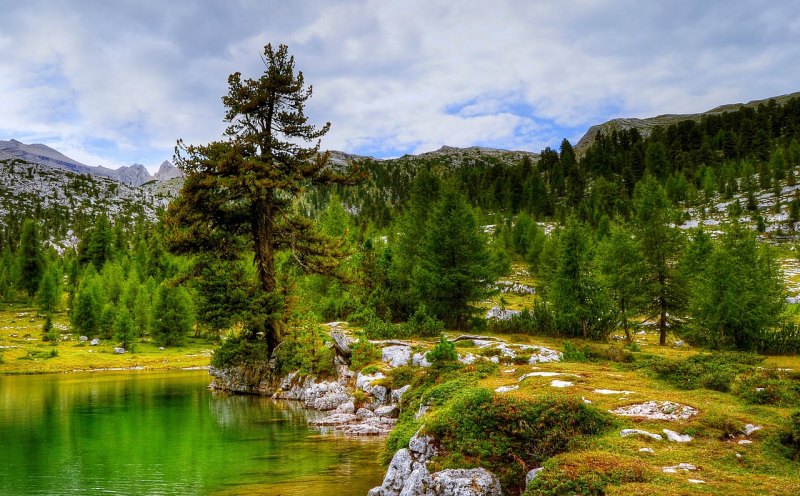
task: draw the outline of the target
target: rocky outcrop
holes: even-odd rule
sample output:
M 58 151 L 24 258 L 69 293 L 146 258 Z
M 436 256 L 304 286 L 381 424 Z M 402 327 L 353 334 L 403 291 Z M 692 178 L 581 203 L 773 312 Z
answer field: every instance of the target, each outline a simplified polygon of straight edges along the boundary
M 408 448 L 399 449 L 393 457 L 381 486 L 371 489 L 368 496 L 502 496 L 500 483 L 496 476 L 483 468 L 469 469 L 451 469 L 430 473 L 426 464 L 438 453 L 434 439 L 419 432 L 410 439 Z

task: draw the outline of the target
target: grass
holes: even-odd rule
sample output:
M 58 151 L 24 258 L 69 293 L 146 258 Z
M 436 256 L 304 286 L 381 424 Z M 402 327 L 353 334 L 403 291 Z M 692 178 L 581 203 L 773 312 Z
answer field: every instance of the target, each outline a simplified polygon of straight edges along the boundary
M 173 370 L 208 366 L 215 346 L 207 340 L 188 338 L 185 346 L 162 349 L 147 340 L 135 342 L 134 351 L 115 355 L 114 348 L 119 345 L 114 340 L 103 340 L 98 347 L 80 343 L 78 334 L 70 331 L 66 313 L 58 313 L 53 316 L 53 324 L 59 331 L 61 339 L 56 345 L 42 341 L 42 329 L 45 319 L 37 315 L 34 309 L 20 305 L 5 305 L 0 311 L 0 351 L 2 355 L 0 362 L 0 374 L 28 374 L 117 369 Z

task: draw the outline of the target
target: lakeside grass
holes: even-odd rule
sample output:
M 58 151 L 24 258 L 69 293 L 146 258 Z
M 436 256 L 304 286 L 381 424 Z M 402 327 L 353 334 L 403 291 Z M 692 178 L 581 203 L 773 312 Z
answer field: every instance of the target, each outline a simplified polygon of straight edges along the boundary
M 55 344 L 42 341 L 42 330 L 45 319 L 37 314 L 36 309 L 20 304 L 8 304 L 0 308 L 0 374 L 25 374 L 56 373 L 80 371 L 132 369 L 157 370 L 174 370 L 209 366 L 212 353 L 216 346 L 206 339 L 187 338 L 184 346 L 161 348 L 148 340 L 136 340 L 134 350 L 121 354 L 114 354 L 114 348 L 119 345 L 113 340 L 102 340 L 98 346 L 92 346 L 88 343 L 80 343 L 78 334 L 71 331 L 66 313 L 62 312 L 53 315 L 53 323 L 63 339 Z

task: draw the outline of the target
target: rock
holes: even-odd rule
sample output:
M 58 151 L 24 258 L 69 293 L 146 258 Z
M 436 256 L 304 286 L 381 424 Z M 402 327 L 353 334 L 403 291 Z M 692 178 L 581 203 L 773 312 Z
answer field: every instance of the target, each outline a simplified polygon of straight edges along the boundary
M 114 351 L 115 354 L 124 354 L 126 350 L 123 348 L 119 347 L 115 347 L 113 351 Z
M 697 479 L 687 479 L 687 482 L 695 484 L 705 484 L 705 481 Z
M 96 346 L 100 344 L 100 343 L 99 339 L 95 338 L 90 341 L 90 346 Z
M 376 408 L 374 414 L 380 417 L 397 418 L 399 414 L 399 409 L 397 405 L 387 405 Z
M 418 410 L 415 415 L 415 419 L 418 420 L 424 416 L 426 414 L 430 407 L 427 405 L 420 404 L 420 406 Z
M 466 365 L 470 365 L 470 364 L 474 363 L 477 358 L 474 354 L 470 353 L 468 353 L 464 356 L 459 355 L 458 360 L 462 363 Z
M 352 398 L 347 393 L 341 392 L 334 393 L 330 393 L 314 399 L 312 406 L 314 409 L 322 411 L 337 410 L 342 405 L 352 403 Z
M 530 484 L 539 474 L 544 469 L 543 467 L 539 467 L 531 470 L 526 474 L 526 486 Z
M 536 371 L 538 372 L 533 372 L 525 374 L 518 379 L 519 382 L 521 382 L 525 379 L 532 377 L 552 377 L 559 376 L 564 374 L 558 372 L 554 372 Z
M 501 486 L 498 478 L 488 470 L 481 468 L 474 469 L 450 469 L 437 472 L 431 475 L 432 483 L 432 492 L 434 496 L 502 496 Z
M 738 441 L 738 444 L 741 445 L 747 445 L 752 444 L 752 441 L 750 440 L 745 440 L 747 439 Z
M 347 402 L 340 404 L 336 409 L 336 413 L 340 413 L 353 414 L 355 411 L 355 407 L 354 402 L 355 401 L 351 400 Z
M 375 416 L 375 414 L 373 411 L 363 407 L 357 410 L 356 415 L 359 419 L 363 419 L 370 418 Z
M 348 358 L 352 355 L 352 351 L 350 348 L 350 340 L 341 332 L 336 330 L 332 330 L 330 334 L 332 339 L 333 345 L 339 355 Z
M 430 367 L 431 365 L 427 358 L 429 352 L 423 353 L 417 352 L 419 353 L 414 354 L 412 358 L 412 365 L 420 367 Z
M 647 437 L 655 440 L 662 441 L 663 437 L 659 434 L 651 433 L 647 431 L 643 430 L 635 429 L 624 429 L 620 431 L 620 436 L 623 437 L 634 436 L 632 435 Z
M 619 390 L 599 389 L 594 389 L 593 392 L 604 395 L 615 395 L 619 394 L 624 395 L 635 394 L 634 392 L 630 391 L 623 390 L 617 391 Z
M 624 406 L 611 411 L 611 413 L 622 416 L 637 417 L 642 417 L 655 420 L 685 420 L 695 416 L 698 412 L 695 408 L 667 401 L 662 402 L 652 401 L 644 403 Z
M 382 354 L 382 361 L 393 367 L 398 367 L 408 365 L 411 359 L 411 350 L 410 346 L 399 346 L 388 346 L 383 348 L 381 352 Z
M 372 382 L 380 379 L 384 378 L 384 374 L 380 372 L 376 372 L 375 374 L 371 375 L 366 375 L 359 373 L 356 380 L 356 389 L 360 389 L 366 392 L 371 392 L 369 387 Z
M 743 431 L 746 436 L 750 436 L 752 433 L 762 429 L 763 428 L 762 426 L 758 426 L 751 424 L 746 424 Z
M 353 422 L 359 418 L 355 415 L 351 414 L 344 414 L 336 413 L 320 418 L 309 421 L 310 424 L 320 426 L 332 426 L 345 424 Z
M 371 388 L 371 394 L 375 397 L 378 402 L 383 403 L 386 401 L 389 396 L 389 391 L 385 386 L 378 385 Z
M 519 311 L 511 310 L 505 310 L 500 307 L 494 306 L 486 313 L 485 318 L 488 320 L 492 319 L 497 320 L 510 320 L 514 316 L 519 314 Z
M 391 402 L 395 404 L 399 404 L 401 400 L 403 395 L 410 387 L 410 385 L 406 385 L 401 388 L 393 390 L 392 389 L 391 396 Z
M 519 388 L 519 385 L 514 384 L 514 385 L 501 386 L 495 389 L 495 392 L 500 393 L 506 393 L 512 391 L 513 391 Z
M 563 388 L 570 387 L 574 385 L 572 382 L 559 380 L 554 380 L 550 382 L 551 387 L 559 388 Z
M 87 342 L 88 341 L 88 337 L 86 336 L 80 336 L 79 339 L 80 342 L 83 343 Z
M 694 439 L 688 435 L 682 435 L 674 431 L 667 429 L 663 429 L 663 431 L 669 441 L 674 442 L 682 443 L 686 443 L 691 441 Z
M 159 347 L 158 349 L 162 351 L 166 350 L 165 349 L 164 347 Z
M 426 463 L 437 454 L 437 450 L 433 438 L 427 435 L 421 435 L 421 429 L 409 440 L 409 451 L 414 454 L 415 458 L 422 463 Z
M 542 347 L 535 347 L 527 348 L 525 349 L 531 349 L 532 353 L 530 358 L 528 362 L 530 364 L 555 362 L 560 361 L 562 357 L 562 353 L 548 348 Z
M 639 449 L 639 452 L 646 453 L 654 453 L 654 451 L 652 448 L 644 447 Z
M 412 458 L 408 449 L 403 448 L 397 451 L 392 458 L 381 486 L 372 489 L 368 492 L 368 496 L 399 496 L 411 474 L 413 470 L 412 466 L 416 463 Z

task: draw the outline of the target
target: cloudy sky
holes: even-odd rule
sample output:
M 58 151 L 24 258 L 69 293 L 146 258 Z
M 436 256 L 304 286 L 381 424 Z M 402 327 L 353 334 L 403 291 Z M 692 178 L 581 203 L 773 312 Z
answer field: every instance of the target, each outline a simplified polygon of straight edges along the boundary
M 621 116 L 635 117 L 703 111 L 724 103 L 741 102 L 800 91 L 800 10 L 792 1 L 649 1 L 643 0 L 509 1 L 379 0 L 373 1 L 199 0 L 0 1 L 0 138 L 47 144 L 88 165 L 122 166 L 136 162 L 152 167 L 171 157 L 177 138 L 200 144 L 220 138 L 227 76 L 236 71 L 257 78 L 263 69 L 260 55 L 266 43 L 286 43 L 315 92 L 306 109 L 314 123 L 332 122 L 332 130 L 323 140 L 323 147 L 384 158 L 432 150 L 443 146 L 481 146 L 538 151 L 547 146 L 556 147 L 565 136 L 574 143 L 590 125 Z

